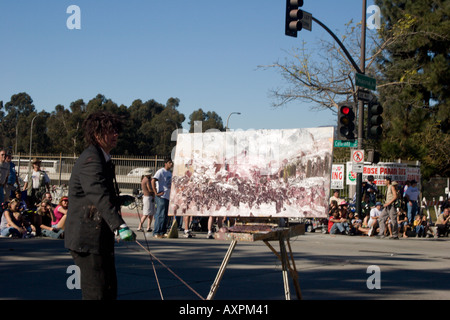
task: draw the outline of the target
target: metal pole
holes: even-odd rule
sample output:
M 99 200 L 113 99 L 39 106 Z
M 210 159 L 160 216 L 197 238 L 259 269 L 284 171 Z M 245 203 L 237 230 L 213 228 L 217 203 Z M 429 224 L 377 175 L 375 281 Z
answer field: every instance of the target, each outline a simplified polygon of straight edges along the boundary
M 365 74 L 365 56 L 366 24 L 366 11 L 367 1 L 363 0 L 362 17 L 361 50 L 360 68 L 362 74 Z M 363 149 L 364 115 L 364 105 L 363 101 L 359 101 L 358 104 L 358 149 Z M 357 176 L 356 204 L 356 211 L 361 217 L 362 209 L 361 205 L 362 199 L 362 173 L 358 173 Z
M 240 115 L 242 113 L 238 112 L 234 112 L 230 113 L 227 119 L 226 126 L 225 130 L 228 131 L 229 127 L 228 126 L 229 120 L 232 114 L 236 114 Z
M 34 116 L 31 122 L 30 133 L 30 141 L 29 160 L 28 171 L 30 175 L 31 170 L 31 166 L 32 152 L 32 139 L 33 125 L 34 121 L 38 115 Z M 31 180 L 31 176 L 29 176 L 30 182 Z

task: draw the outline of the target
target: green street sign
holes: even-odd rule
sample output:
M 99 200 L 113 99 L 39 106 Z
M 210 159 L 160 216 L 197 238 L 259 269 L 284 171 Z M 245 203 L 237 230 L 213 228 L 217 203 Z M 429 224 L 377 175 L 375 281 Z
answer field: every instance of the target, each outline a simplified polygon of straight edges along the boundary
M 356 81 L 356 86 L 362 87 L 371 90 L 376 90 L 376 79 L 369 77 L 363 74 L 357 73 L 356 72 L 355 83 Z
M 334 147 L 344 147 L 357 148 L 358 146 L 358 141 L 356 140 L 350 141 L 352 140 L 347 141 L 339 140 L 334 140 Z

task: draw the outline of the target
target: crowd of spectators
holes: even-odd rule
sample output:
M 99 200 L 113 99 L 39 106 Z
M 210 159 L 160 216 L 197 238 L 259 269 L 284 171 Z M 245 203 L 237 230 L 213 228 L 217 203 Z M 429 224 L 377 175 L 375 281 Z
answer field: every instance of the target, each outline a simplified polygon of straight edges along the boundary
M 394 218 L 397 221 L 391 221 L 392 217 L 387 217 L 386 221 L 380 218 L 384 210 L 383 195 L 379 194 L 377 186 L 373 182 L 373 177 L 369 177 L 368 181 L 363 183 L 363 201 L 361 204 L 361 216 L 356 212 L 354 205 L 349 204 L 346 200 L 339 197 L 339 190 L 334 191 L 329 204 L 327 233 L 332 234 L 376 236 L 381 238 L 388 237 L 393 238 L 395 234 L 393 229 L 397 227 L 398 235 L 404 238 L 413 237 L 432 237 L 437 238 L 449 235 L 450 225 L 450 204 L 448 200 L 442 204 L 434 222 L 429 219 L 428 215 L 421 211 L 419 204 L 419 193 L 416 181 L 409 181 L 403 186 L 399 186 L 397 182 L 393 181 L 392 186 L 397 190 L 397 198 L 394 204 L 396 214 Z M 386 223 L 381 229 L 381 223 Z
M 65 221 L 68 205 L 68 197 L 62 197 L 57 205 L 52 202 L 53 201 L 49 185 L 50 180 L 45 172 L 40 169 L 41 160 L 37 159 L 32 160 L 33 170 L 30 177 L 26 176 L 24 182 L 24 186 L 21 188 L 17 175 L 14 164 L 11 160 L 11 153 L 7 150 L 0 150 L 0 201 L 1 205 L 0 212 L 0 236 L 18 238 L 29 238 L 39 236 L 49 237 L 61 240 L 64 236 L 64 229 Z
M 64 235 L 64 225 L 68 204 L 68 197 L 62 197 L 58 205 L 52 203 L 52 196 L 50 192 L 47 192 L 38 204 L 32 204 L 28 201 L 22 200 L 22 192 L 17 190 L 13 199 L 3 202 L 0 211 L 1 216 L 0 225 L 0 235 L 4 237 L 21 238 L 30 238 L 40 236 L 45 237 L 49 237 L 57 239 L 63 239 Z

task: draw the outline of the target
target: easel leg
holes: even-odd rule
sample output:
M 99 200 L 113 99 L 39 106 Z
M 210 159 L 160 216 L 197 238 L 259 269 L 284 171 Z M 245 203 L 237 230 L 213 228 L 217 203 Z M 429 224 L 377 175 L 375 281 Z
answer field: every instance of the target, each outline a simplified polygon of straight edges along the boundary
M 286 300 L 290 300 L 290 291 L 288 277 L 288 264 L 289 264 L 287 256 L 286 249 L 284 241 L 284 238 L 280 238 L 279 242 L 280 246 L 280 255 L 282 266 L 283 284 L 284 282 L 285 296 Z
M 299 282 L 298 279 L 298 273 L 296 269 L 295 261 L 293 255 L 289 239 L 286 240 L 286 241 L 288 245 L 290 255 L 292 263 L 293 269 L 290 268 L 291 276 L 293 280 L 295 290 L 296 290 L 297 297 L 300 301 L 302 298 Z
M 298 274 L 296 269 L 295 262 L 290 244 L 289 239 L 280 238 L 280 245 L 281 253 L 279 254 L 268 241 L 264 240 L 264 242 L 269 248 L 278 258 L 286 266 L 289 271 L 291 275 L 296 293 L 299 300 L 303 299 L 302 298 L 300 287 L 298 280 Z M 293 268 L 291 268 L 284 243 L 285 240 L 287 242 L 292 263 Z M 286 274 L 283 267 L 283 278 L 284 282 L 286 283 L 285 278 Z M 283 250 L 284 252 L 284 259 L 283 256 Z M 285 283 L 285 288 L 287 287 Z
M 236 245 L 237 241 L 233 239 L 224 258 L 220 267 L 217 275 L 212 285 L 209 293 L 207 297 L 207 300 L 212 300 L 214 297 L 216 293 L 219 286 L 219 284 L 222 278 L 229 260 L 234 249 Z

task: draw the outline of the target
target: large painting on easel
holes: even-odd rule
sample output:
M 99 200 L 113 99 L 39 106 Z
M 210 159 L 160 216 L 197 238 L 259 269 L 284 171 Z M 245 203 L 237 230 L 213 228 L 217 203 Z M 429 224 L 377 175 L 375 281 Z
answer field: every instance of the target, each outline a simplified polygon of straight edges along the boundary
M 333 127 L 322 127 L 322 128 L 220 132 L 192 133 L 178 135 L 175 153 L 169 211 L 169 215 L 251 217 L 327 217 L 327 205 L 330 193 L 333 139 Z

